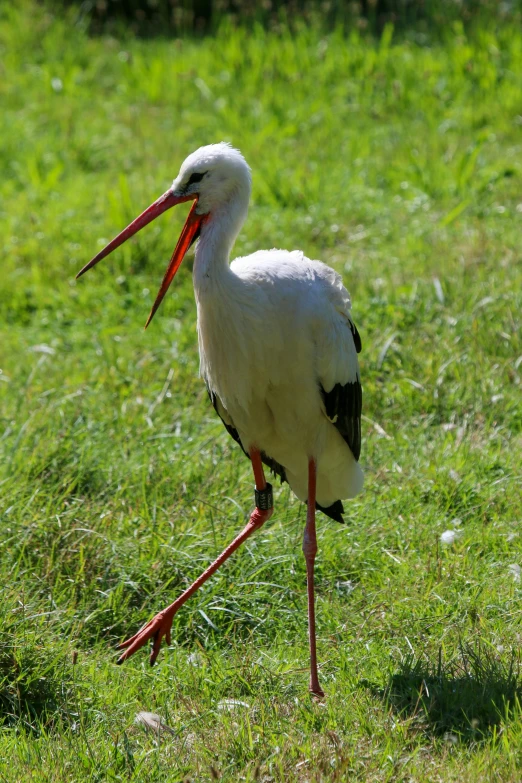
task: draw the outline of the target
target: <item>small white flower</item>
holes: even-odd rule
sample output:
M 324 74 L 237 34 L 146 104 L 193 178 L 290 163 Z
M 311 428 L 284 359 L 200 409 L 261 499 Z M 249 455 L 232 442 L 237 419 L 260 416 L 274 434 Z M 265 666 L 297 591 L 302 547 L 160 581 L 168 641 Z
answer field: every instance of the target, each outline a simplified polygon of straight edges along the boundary
M 458 536 L 458 532 L 454 530 L 446 530 L 440 535 L 440 540 L 443 544 L 450 545 L 454 543 Z
M 513 577 L 516 582 L 521 582 L 522 570 L 520 566 L 521 565 L 516 564 L 511 564 L 508 568 Z

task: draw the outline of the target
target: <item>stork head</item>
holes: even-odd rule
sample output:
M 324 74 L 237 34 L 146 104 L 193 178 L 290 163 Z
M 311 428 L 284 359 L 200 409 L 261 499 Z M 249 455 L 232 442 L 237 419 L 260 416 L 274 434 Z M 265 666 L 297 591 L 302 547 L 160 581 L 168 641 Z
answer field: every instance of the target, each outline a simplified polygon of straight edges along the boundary
M 203 225 L 215 213 L 226 214 L 232 222 L 231 231 L 243 220 L 248 204 L 251 185 L 251 174 L 248 165 L 240 152 L 225 142 L 200 148 L 187 157 L 171 187 L 121 232 L 87 264 L 76 274 L 78 278 L 153 220 L 164 212 L 177 204 L 188 201 L 193 203 L 165 274 L 159 291 L 146 324 L 148 326 L 168 289 L 188 249 L 199 236 Z
M 201 147 L 186 158 L 181 167 L 178 175 L 173 182 L 171 190 L 174 195 L 180 198 L 189 196 L 198 200 L 196 213 L 204 215 L 217 210 L 222 211 L 230 206 L 230 202 L 235 200 L 241 195 L 246 205 L 250 194 L 251 182 L 250 169 L 241 153 L 230 145 L 223 142 Z

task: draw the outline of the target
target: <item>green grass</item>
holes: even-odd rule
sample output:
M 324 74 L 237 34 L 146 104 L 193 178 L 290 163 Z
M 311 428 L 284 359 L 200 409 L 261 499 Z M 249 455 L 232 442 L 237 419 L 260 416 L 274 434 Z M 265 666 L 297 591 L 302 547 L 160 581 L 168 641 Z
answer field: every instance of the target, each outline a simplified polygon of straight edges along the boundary
M 479 30 L 468 40 L 458 26 L 433 47 L 393 39 L 389 27 L 379 42 L 303 29 L 294 36 L 228 29 L 203 41 L 89 39 L 71 17 L 57 19 L 37 5 L 4 3 L 0 12 L 0 226 L 3 248 L 0 293 L 0 567 L 2 589 L 0 651 L 0 779 L 4 781 L 254 781 L 519 781 L 522 759 L 521 584 L 515 566 L 521 565 L 521 400 L 522 34 L 515 26 Z M 113 646 L 176 596 L 241 528 L 253 502 L 250 466 L 214 415 L 198 373 L 194 305 L 188 260 L 147 333 L 142 328 L 182 221 L 183 207 L 156 223 L 77 283 L 73 276 L 103 243 L 168 187 L 184 157 L 199 145 L 224 139 L 240 147 L 254 169 L 254 193 L 249 218 L 236 246 L 238 255 L 262 247 L 299 248 L 341 270 L 354 299 L 354 316 L 363 340 L 365 492 L 349 505 L 345 528 L 320 518 L 317 576 L 318 647 L 327 702 L 319 706 L 309 699 L 305 573 L 300 543 L 305 511 L 284 486 L 277 490 L 274 518 L 175 616 L 172 645 L 149 670 L 144 652 L 117 668 Z M 173 731 L 158 738 L 134 722 L 139 710 L 158 712 Z M 453 545 L 443 546 L 439 536 L 450 528 L 461 532 Z

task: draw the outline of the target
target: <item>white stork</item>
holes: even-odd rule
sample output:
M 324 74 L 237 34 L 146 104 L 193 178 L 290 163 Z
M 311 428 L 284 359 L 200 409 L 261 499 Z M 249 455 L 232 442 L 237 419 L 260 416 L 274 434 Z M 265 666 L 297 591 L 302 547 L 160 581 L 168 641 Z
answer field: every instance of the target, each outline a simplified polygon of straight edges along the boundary
M 183 604 L 251 534 L 273 515 L 272 488 L 264 479 L 263 464 L 289 484 L 297 497 L 308 504 L 303 546 L 307 569 L 310 663 L 310 691 L 319 698 L 324 695 L 319 683 L 316 655 L 314 595 L 314 564 L 317 551 L 315 509 L 342 523 L 342 499 L 354 497 L 362 488 L 363 474 L 358 462 L 361 444 L 361 388 L 357 354 L 361 349 L 361 341 L 351 315 L 351 301 L 339 275 L 323 263 L 306 258 L 300 251 L 266 250 L 229 262 L 230 251 L 246 217 L 251 189 L 251 172 L 241 153 L 224 142 L 199 148 L 185 160 L 171 188 L 116 237 L 81 270 L 78 277 L 162 213 L 180 202 L 193 202 L 146 325 L 151 320 L 191 244 L 197 240 L 192 278 L 196 297 L 200 369 L 212 403 L 227 430 L 251 460 L 255 479 L 255 508 L 245 528 L 197 580 L 175 602 L 154 617 L 139 632 L 118 647 L 123 650 L 119 664 L 152 639 L 151 666 L 156 660 L 163 636 L 169 644 L 173 616 Z

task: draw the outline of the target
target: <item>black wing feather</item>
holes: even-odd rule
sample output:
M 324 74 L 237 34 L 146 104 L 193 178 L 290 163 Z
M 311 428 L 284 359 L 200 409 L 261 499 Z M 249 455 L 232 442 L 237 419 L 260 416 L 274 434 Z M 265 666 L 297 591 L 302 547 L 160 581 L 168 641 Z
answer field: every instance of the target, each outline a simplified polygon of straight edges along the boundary
M 355 459 L 359 460 L 361 449 L 361 428 L 362 390 L 360 380 L 345 384 L 346 385 L 337 384 L 328 393 L 321 385 L 321 390 L 327 416 L 338 430 L 351 450 Z
M 207 385 L 207 391 L 211 402 L 213 406 L 215 411 L 221 420 L 225 428 L 229 434 L 239 445 L 243 451 L 246 456 L 249 457 L 248 453 L 243 446 L 237 430 L 232 425 L 227 423 L 219 413 L 218 404 L 218 399 L 216 394 L 210 390 Z
M 333 520 L 344 524 L 344 516 L 343 518 L 344 508 L 341 500 L 338 500 L 328 507 L 324 507 L 320 505 L 316 502 L 316 508 Z
M 362 343 L 359 332 L 358 332 L 357 328 L 354 323 L 350 319 L 349 323 L 352 334 L 354 341 L 355 347 L 358 354 L 362 351 Z
M 328 393 L 321 385 L 321 391 L 327 415 L 342 436 L 352 452 L 355 459 L 359 460 L 361 449 L 361 424 L 362 402 L 362 389 L 359 377 L 353 382 L 345 384 L 336 384 Z M 357 354 L 362 350 L 361 338 L 355 325 L 350 319 L 349 323 Z

